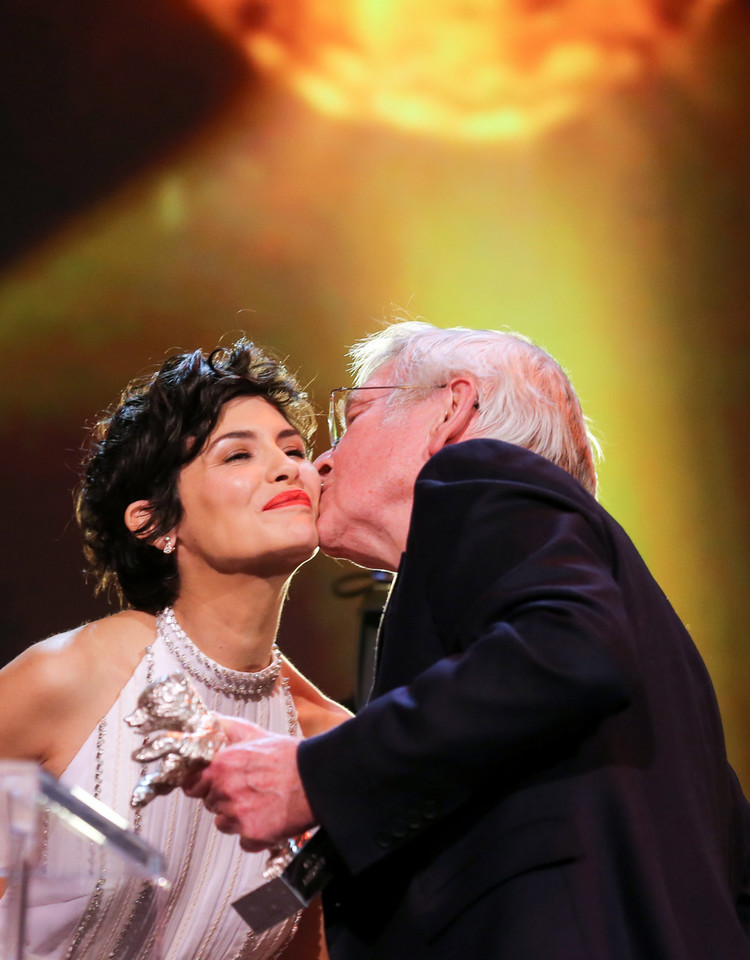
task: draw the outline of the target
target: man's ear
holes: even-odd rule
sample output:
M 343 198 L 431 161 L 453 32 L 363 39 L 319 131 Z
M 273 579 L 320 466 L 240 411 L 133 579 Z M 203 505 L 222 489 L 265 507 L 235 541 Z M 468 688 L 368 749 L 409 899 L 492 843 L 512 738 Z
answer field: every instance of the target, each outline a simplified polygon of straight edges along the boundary
M 443 416 L 431 431 L 427 450 L 431 456 L 447 445 L 466 439 L 467 430 L 478 408 L 478 391 L 474 378 L 468 375 L 452 377 L 441 395 L 444 399 Z
M 125 509 L 124 516 L 124 521 L 127 529 L 140 539 L 148 539 L 153 529 L 151 506 L 149 500 L 139 500 L 132 503 Z

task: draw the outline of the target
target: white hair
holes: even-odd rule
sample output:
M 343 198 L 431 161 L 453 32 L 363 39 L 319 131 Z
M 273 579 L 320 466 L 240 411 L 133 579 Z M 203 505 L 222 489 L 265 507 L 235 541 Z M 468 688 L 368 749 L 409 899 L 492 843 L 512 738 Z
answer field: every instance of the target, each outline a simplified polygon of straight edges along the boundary
M 526 448 L 546 458 L 572 474 L 592 495 L 596 495 L 597 481 L 595 462 L 601 455 L 599 444 L 593 436 L 568 376 L 555 359 L 523 335 L 516 333 L 458 327 L 442 329 L 418 319 L 392 322 L 383 329 L 355 343 L 348 353 L 355 385 L 361 386 L 386 362 L 393 362 L 391 373 L 392 382 L 412 386 L 429 386 L 446 383 L 452 376 L 470 374 L 477 380 L 479 408 L 474 435 L 497 439 Z M 408 390 L 393 391 L 390 402 L 394 407 L 409 401 Z

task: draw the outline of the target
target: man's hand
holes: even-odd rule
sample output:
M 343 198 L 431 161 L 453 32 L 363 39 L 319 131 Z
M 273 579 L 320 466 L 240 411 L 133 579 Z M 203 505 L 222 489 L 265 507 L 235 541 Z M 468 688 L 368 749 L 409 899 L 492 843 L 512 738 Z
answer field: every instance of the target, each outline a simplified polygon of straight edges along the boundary
M 239 834 L 241 847 L 248 852 L 256 852 L 278 845 L 288 838 L 300 835 L 316 824 L 298 773 L 297 760 L 298 741 L 291 736 L 274 734 L 250 722 L 222 716 L 221 722 L 231 744 L 218 751 L 209 766 L 188 775 L 183 784 L 185 795 L 202 800 L 209 811 L 214 814 L 216 827 L 222 832 Z

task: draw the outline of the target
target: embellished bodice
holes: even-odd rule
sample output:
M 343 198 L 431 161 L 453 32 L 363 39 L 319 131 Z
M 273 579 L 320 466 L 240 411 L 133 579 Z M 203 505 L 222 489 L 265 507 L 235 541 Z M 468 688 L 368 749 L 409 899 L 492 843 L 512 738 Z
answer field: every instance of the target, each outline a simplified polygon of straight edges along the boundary
M 136 956 L 143 960 L 269 960 L 281 951 L 293 933 L 296 920 L 288 920 L 256 937 L 231 907 L 232 901 L 260 884 L 267 855 L 241 852 L 237 838 L 217 832 L 212 818 L 200 802 L 188 798 L 178 789 L 138 811 L 129 805 L 132 791 L 145 769 L 130 757 L 143 739 L 123 721 L 132 712 L 144 687 L 155 679 L 179 671 L 187 673 L 209 710 L 249 719 L 274 732 L 298 732 L 295 708 L 280 672 L 281 660 L 276 649 L 270 666 L 258 673 L 249 674 L 224 668 L 204 655 L 187 637 L 169 609 L 159 614 L 157 637 L 108 712 L 91 733 L 60 779 L 69 787 L 76 784 L 128 820 L 129 826 L 164 854 L 171 888 L 166 902 L 162 952 L 147 940 Z M 108 878 L 99 877 L 84 891 L 67 890 L 54 902 L 32 904 L 29 923 L 31 956 L 53 960 L 99 960 L 122 955 L 117 951 L 128 936 L 128 924 L 137 921 L 138 889 L 116 891 Z M 44 854 L 47 868 L 53 874 L 71 854 L 67 839 L 50 833 Z

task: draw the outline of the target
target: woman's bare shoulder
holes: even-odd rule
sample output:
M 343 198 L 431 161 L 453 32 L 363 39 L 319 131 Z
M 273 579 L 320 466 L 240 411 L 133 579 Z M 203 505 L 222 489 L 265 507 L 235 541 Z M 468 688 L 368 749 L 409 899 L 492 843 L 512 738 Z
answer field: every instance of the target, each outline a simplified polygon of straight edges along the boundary
M 10 694 L 14 685 L 24 699 L 32 701 L 43 698 L 51 707 L 71 687 L 77 684 L 86 673 L 86 659 L 85 650 L 89 646 L 87 634 L 96 629 L 96 623 L 91 623 L 51 636 L 32 645 L 0 671 L 0 682 Z
M 89 712 L 95 723 L 100 705 L 113 697 L 131 674 L 153 634 L 148 615 L 125 611 L 52 636 L 35 643 L 0 671 L 0 755 L 36 759 L 43 763 L 55 749 L 58 741 L 89 722 Z
M 25 689 L 26 694 L 36 691 L 48 696 L 65 696 L 68 692 L 80 695 L 80 684 L 93 685 L 99 674 L 112 672 L 113 666 L 133 663 L 153 637 L 153 618 L 139 612 L 127 610 L 51 636 L 32 645 L 0 672 L 24 679 L 28 685 Z
M 328 697 L 306 677 L 284 656 L 282 673 L 289 683 L 289 688 L 295 703 L 301 728 L 305 738 L 327 731 L 353 716 L 345 707 Z

